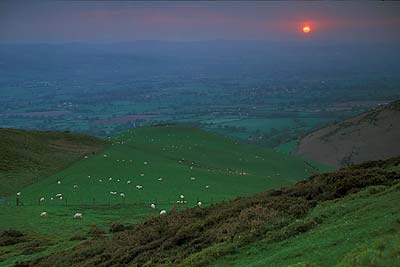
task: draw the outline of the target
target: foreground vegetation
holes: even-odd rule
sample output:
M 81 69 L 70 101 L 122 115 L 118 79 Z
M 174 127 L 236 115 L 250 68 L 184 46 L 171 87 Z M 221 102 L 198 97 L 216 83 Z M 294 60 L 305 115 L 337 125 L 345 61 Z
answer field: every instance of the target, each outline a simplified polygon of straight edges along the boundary
M 165 215 L 153 217 L 140 224 L 126 227 L 118 226 L 120 231 L 109 237 L 101 234 L 72 249 L 27 262 L 18 262 L 17 266 L 208 266 L 217 259 L 216 266 L 230 266 L 236 264 L 240 266 L 333 266 L 386 266 L 390 263 L 394 266 L 400 263 L 398 247 L 400 222 L 400 211 L 397 205 L 400 193 L 400 157 L 385 161 L 371 162 L 351 167 L 332 173 L 312 176 L 309 180 L 299 182 L 293 186 L 277 190 L 272 190 L 250 197 L 244 197 L 203 208 L 198 207 L 181 211 L 172 211 Z M 220 260 L 222 255 L 237 254 Z M 367 246 L 372 240 L 374 245 Z

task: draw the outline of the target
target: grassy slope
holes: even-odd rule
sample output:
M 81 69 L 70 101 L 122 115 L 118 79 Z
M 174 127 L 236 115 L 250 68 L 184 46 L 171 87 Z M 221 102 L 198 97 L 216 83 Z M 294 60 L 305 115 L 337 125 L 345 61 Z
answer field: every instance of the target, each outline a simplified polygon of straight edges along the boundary
M 160 126 L 158 127 L 144 127 L 129 131 L 111 139 L 112 143 L 106 150 L 75 163 L 58 173 L 27 187 L 20 189 L 23 206 L 4 206 L 0 208 L 0 229 L 14 228 L 29 233 L 46 234 L 46 238 L 61 249 L 69 247 L 71 242 L 65 242 L 72 236 L 86 236 L 88 231 L 95 225 L 107 230 L 112 222 L 136 223 L 150 216 L 158 215 L 160 209 L 170 209 L 175 206 L 180 194 L 184 194 L 188 204 L 177 208 L 192 207 L 199 199 L 206 205 L 219 201 L 245 195 L 250 195 L 271 188 L 277 188 L 291 184 L 319 171 L 324 171 L 329 168 L 311 162 L 317 169 L 301 159 L 278 153 L 270 149 L 238 144 L 233 140 L 186 126 Z M 22 255 L 15 252 L 15 256 L 10 260 L 11 252 L 4 256 L 3 265 L 8 265 L 15 260 L 30 259 L 32 255 Z M 85 217 L 82 221 L 72 219 L 72 215 L 78 211 L 84 213 Z M 64 200 L 50 199 L 58 193 L 64 194 Z M 46 218 L 39 218 L 40 212 L 46 210 L 50 216 Z M 38 202 L 39 197 L 45 197 L 45 201 L 39 206 Z M 154 210 L 149 207 L 154 201 L 158 208 Z M 120 191 L 126 194 L 125 199 L 119 196 Z M 110 195 L 110 191 L 119 192 L 116 196 Z M 143 186 L 142 190 L 135 189 L 138 184 Z M 248 175 L 241 175 L 237 172 L 246 172 Z M 163 181 L 157 181 L 161 176 Z M 126 184 L 129 179 L 132 184 Z M 74 188 L 75 183 L 79 188 Z
M 18 266 L 186 266 L 208 266 L 217 259 L 216 266 L 314 266 L 396 266 L 400 263 L 398 246 L 400 226 L 400 210 L 397 204 L 400 197 L 400 157 L 389 161 L 372 162 L 352 167 L 328 174 L 318 175 L 285 189 L 268 191 L 251 197 L 245 197 L 204 208 L 196 208 L 178 212 L 170 212 L 166 215 L 153 217 L 141 224 L 136 225 L 133 229 L 120 232 L 110 238 L 100 237 L 82 244 L 74 249 L 29 262 L 18 264 Z M 228 254 L 234 254 L 225 258 L 220 258 Z M 374 245 L 368 247 L 372 240 Z
M 250 267 L 267 266 L 318 266 L 322 267 L 335 266 L 355 266 L 359 267 L 380 266 L 396 266 L 400 264 L 400 212 L 398 204 L 400 200 L 400 183 L 393 186 L 381 186 L 371 187 L 357 194 L 349 196 L 343 199 L 321 203 L 305 218 L 293 224 L 300 224 L 314 219 L 321 220 L 320 224 L 311 230 L 295 237 L 286 239 L 280 242 L 272 242 L 259 241 L 241 249 L 236 253 L 218 260 L 211 266 L 246 266 Z
M 179 199 L 180 194 L 184 194 L 190 205 L 194 205 L 198 199 L 204 202 L 212 202 L 237 196 L 253 194 L 269 188 L 275 188 L 285 186 L 328 168 L 312 163 L 318 170 L 311 167 L 309 163 L 300 159 L 277 153 L 269 149 L 239 144 L 229 139 L 186 126 L 164 126 L 160 127 L 145 127 L 127 132 L 112 139 L 113 145 L 99 155 L 92 156 L 79 162 L 49 178 L 23 189 L 21 199 L 26 204 L 36 204 L 39 197 L 45 197 L 44 207 L 57 205 L 74 204 L 85 204 L 92 205 L 94 200 L 96 204 L 136 204 L 141 203 L 148 205 L 153 202 L 168 206 Z M 63 201 L 57 200 L 49 201 L 56 193 L 62 193 L 64 197 Z M 120 191 L 126 194 L 125 199 L 119 196 Z M 136 189 L 136 185 L 143 185 L 143 190 Z M 117 196 L 110 195 L 110 191 L 118 192 Z M 247 172 L 244 176 L 238 172 Z M 72 188 L 78 184 L 78 188 Z M 195 180 L 190 179 L 195 176 Z M 61 180 L 61 184 L 56 183 Z M 131 184 L 126 183 L 131 180 Z M 162 181 L 157 180 L 161 177 Z
M 93 137 L 83 135 L 64 132 L 48 132 L 30 131 L 10 129 L 0 129 L 0 196 L 14 194 L 23 187 L 39 181 L 43 178 L 58 171 L 73 162 L 79 159 L 85 154 L 89 154 L 98 151 L 104 147 L 106 142 Z

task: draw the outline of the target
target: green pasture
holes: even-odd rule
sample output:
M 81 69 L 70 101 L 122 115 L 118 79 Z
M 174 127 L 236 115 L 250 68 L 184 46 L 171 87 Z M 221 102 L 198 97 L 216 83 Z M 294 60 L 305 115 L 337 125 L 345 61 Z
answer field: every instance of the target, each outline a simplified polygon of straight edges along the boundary
M 24 232 L 44 235 L 61 249 L 64 241 L 66 246 L 70 245 L 68 239 L 78 234 L 84 236 L 92 227 L 98 227 L 107 232 L 112 222 L 129 223 L 137 223 L 149 216 L 158 216 L 160 210 L 183 209 L 195 206 L 200 201 L 203 206 L 241 196 L 254 194 L 269 189 L 286 186 L 320 172 L 329 171 L 329 167 L 277 152 L 271 149 L 241 144 L 232 139 L 187 126 L 168 125 L 166 126 L 149 126 L 132 129 L 110 139 L 111 144 L 100 153 L 87 155 L 67 168 L 49 177 L 45 177 L 34 184 L 16 189 L 20 193 L 19 202 L 24 205 L 16 206 L 17 195 L 7 196 L 6 203 L 0 207 L 0 230 L 11 228 Z M 72 219 L 75 212 L 81 212 L 84 216 L 82 220 Z M 48 217 L 39 217 L 42 211 L 48 212 Z M 157 206 L 154 210 L 149 206 L 153 203 Z M 61 193 L 62 199 L 55 196 Z M 6 256 L 5 263 L 10 263 Z M 29 256 L 19 256 L 25 258 Z

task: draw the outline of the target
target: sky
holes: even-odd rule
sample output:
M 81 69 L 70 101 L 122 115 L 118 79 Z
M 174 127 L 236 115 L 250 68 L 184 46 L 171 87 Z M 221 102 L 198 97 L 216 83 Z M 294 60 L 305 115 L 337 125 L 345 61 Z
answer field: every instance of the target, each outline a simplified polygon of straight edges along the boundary
M 41 1 L 15 1 L 1 0 L 0 5 L 0 43 L 68 43 L 73 42 L 102 43 L 128 42 L 140 40 L 179 41 L 236 40 L 263 40 L 273 42 L 289 42 L 305 40 L 313 40 L 319 42 L 400 43 L 400 2 L 365 1 L 347 2 L 308 1 L 304 2 L 276 1 L 222 1 L 218 2 L 202 1 L 181 1 L 177 2 L 169 1 Z M 305 35 L 301 29 L 305 26 L 311 27 L 311 33 Z

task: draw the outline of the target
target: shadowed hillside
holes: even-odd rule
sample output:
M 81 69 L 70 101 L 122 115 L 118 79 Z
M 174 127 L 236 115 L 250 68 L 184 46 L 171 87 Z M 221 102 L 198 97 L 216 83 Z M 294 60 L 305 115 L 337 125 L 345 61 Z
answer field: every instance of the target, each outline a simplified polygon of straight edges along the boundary
M 400 101 L 396 101 L 386 106 L 360 115 L 337 124 L 335 124 L 319 130 L 307 136 L 300 142 L 297 155 L 334 166 L 341 167 L 359 163 L 369 160 L 385 159 L 400 155 L 400 144 L 399 140 L 400 134 Z
M 216 262 L 216 266 L 231 266 L 234 262 L 248 259 L 250 246 L 255 243 L 252 256 L 259 261 L 260 266 L 337 266 L 378 266 L 368 264 L 372 262 L 378 263 L 391 262 L 393 267 L 399 263 L 397 246 L 399 242 L 400 216 L 397 204 L 399 197 L 400 157 L 385 161 L 370 162 L 340 170 L 334 173 L 315 175 L 290 187 L 278 190 L 272 190 L 250 197 L 244 197 L 203 208 L 198 207 L 181 211 L 172 211 L 164 215 L 152 217 L 143 223 L 123 229 L 111 237 L 99 236 L 70 250 L 28 262 L 18 262 L 17 266 L 208 266 L 225 255 L 238 255 L 230 264 L 228 260 Z M 306 242 L 308 236 L 319 231 L 323 231 L 319 239 L 311 241 L 316 247 L 309 251 L 304 251 L 291 254 L 281 242 Z M 376 244 L 366 251 L 366 245 L 385 233 L 392 235 L 393 242 L 382 245 Z M 274 250 L 260 250 L 255 254 L 262 244 L 275 245 Z M 263 265 L 261 261 L 275 258 L 272 265 Z M 326 257 L 331 251 L 335 251 L 334 258 Z M 318 257 L 310 258 L 314 251 L 318 251 Z M 241 266 L 249 266 L 255 262 L 247 262 Z M 369 219 L 365 222 L 360 221 L 365 215 Z M 324 243 L 332 239 L 332 245 Z M 247 252 L 240 257 L 242 249 Z M 352 227 L 345 229 L 346 224 Z M 336 219 L 341 223 L 335 224 Z
M 50 175 L 64 168 L 73 162 L 83 157 L 83 155 L 94 153 L 104 148 L 107 142 L 94 137 L 78 134 L 66 132 L 49 132 L 31 131 L 11 129 L 0 129 L 0 196 L 15 193 L 22 188 L 30 184 L 37 182 Z

